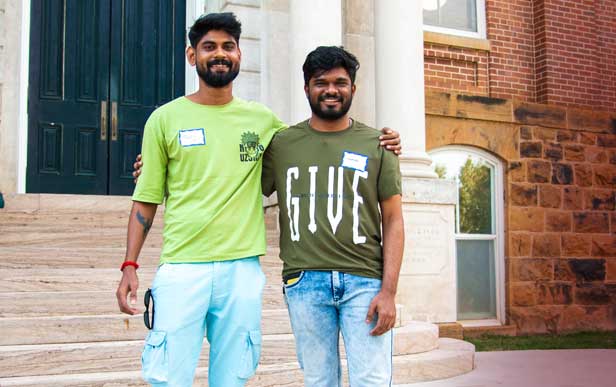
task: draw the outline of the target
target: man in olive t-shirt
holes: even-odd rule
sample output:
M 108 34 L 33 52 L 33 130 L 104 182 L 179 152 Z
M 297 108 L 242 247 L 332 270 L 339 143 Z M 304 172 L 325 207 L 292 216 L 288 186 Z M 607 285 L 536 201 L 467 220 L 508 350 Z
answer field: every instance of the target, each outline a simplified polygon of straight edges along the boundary
M 358 387 L 383 387 L 392 385 L 392 329 L 395 319 L 395 296 L 402 255 L 404 237 L 401 204 L 401 178 L 397 157 L 375 145 L 379 132 L 351 119 L 348 114 L 355 88 L 354 79 L 359 64 L 353 55 L 338 47 L 319 47 L 308 55 L 304 67 L 305 90 L 313 113 L 310 119 L 276 134 L 264 156 L 262 186 L 265 196 L 277 190 L 280 210 L 280 256 L 284 262 L 283 273 L 284 290 L 296 343 L 297 357 L 304 371 L 304 384 L 310 387 L 342 387 L 338 340 L 341 331 L 347 354 L 350 386 Z

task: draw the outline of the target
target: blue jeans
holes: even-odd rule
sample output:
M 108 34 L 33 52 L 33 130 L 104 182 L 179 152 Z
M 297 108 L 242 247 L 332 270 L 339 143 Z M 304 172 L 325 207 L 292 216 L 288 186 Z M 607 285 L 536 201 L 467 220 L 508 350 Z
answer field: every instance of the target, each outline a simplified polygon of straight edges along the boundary
M 392 330 L 380 336 L 371 336 L 369 332 L 375 327 L 376 321 L 366 324 L 366 317 L 370 303 L 381 289 L 381 280 L 342 273 L 334 271 L 303 271 L 298 281 L 284 288 L 293 331 L 295 336 L 298 361 L 304 372 L 304 382 L 306 387 L 342 387 L 339 347 L 339 333 L 342 332 L 347 358 L 350 387 L 391 387 L 392 371 Z
M 255 372 L 261 351 L 261 334 L 260 327 L 262 290 L 266 282 L 257 257 L 228 261 L 206 263 L 164 264 L 159 267 L 152 285 L 152 293 L 155 307 L 154 326 L 146 338 L 142 359 L 142 373 L 145 380 L 154 386 L 163 387 L 189 387 L 193 385 L 194 376 L 205 334 L 210 344 L 208 382 L 209 386 L 242 387 Z

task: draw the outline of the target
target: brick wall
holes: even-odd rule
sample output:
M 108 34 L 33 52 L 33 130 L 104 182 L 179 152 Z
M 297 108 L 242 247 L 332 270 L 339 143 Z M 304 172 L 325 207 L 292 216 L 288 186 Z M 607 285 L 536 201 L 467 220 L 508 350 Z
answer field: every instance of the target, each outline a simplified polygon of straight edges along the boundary
M 478 147 L 497 155 L 507 167 L 505 210 L 507 322 L 516 326 L 519 333 L 525 334 L 603 329 L 616 331 L 616 112 L 611 113 L 501 99 L 428 91 L 426 96 L 427 150 L 453 144 Z
M 425 55 L 426 87 L 430 89 L 461 92 L 468 92 L 499 98 L 515 98 L 522 101 L 616 111 L 616 4 L 611 0 L 486 0 L 487 37 L 491 46 L 489 51 L 455 47 L 446 43 L 425 42 Z M 475 70 L 474 77 L 471 70 Z
M 489 95 L 488 74 L 489 69 L 488 62 L 489 58 L 487 52 L 465 48 L 449 47 L 445 47 L 437 44 L 425 43 L 424 49 L 425 55 L 424 59 L 425 67 L 424 75 L 426 87 L 437 90 L 463 92 L 480 95 Z

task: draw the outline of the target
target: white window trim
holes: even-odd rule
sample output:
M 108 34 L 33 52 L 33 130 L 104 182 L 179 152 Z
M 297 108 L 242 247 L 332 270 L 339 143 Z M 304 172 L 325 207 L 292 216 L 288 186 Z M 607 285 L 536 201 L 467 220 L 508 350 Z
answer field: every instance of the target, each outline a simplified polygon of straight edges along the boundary
M 476 0 L 477 16 L 477 32 L 467 31 L 450 28 L 435 26 L 424 24 L 424 31 L 428 31 L 452 35 L 474 38 L 483 39 L 487 39 L 486 20 L 486 7 L 485 0 Z
M 469 146 L 464 146 L 452 145 L 438 148 L 427 152 L 432 156 L 441 153 L 454 151 L 467 153 L 481 158 L 490 164 L 494 169 L 494 176 L 493 181 L 494 187 L 494 214 L 495 234 L 476 235 L 462 234 L 455 233 L 455 240 L 494 240 L 495 262 L 495 287 L 497 304 L 496 307 L 496 319 L 501 325 L 505 325 L 506 321 L 505 284 L 505 255 L 504 248 L 505 244 L 504 231 L 504 176 L 503 163 L 495 156 L 485 151 Z M 487 322 L 492 320 L 484 320 Z

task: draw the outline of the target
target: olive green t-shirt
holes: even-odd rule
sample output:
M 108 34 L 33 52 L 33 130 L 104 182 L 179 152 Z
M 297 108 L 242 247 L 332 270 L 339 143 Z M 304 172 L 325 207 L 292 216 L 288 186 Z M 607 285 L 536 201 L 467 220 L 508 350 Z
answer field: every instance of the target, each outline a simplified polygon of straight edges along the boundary
M 381 226 L 379 202 L 402 192 L 398 157 L 379 146 L 379 131 L 355 121 L 345 130 L 337 132 L 319 132 L 310 127 L 307 120 L 277 134 L 264 155 L 262 186 L 264 194 L 268 195 L 277 190 L 280 211 L 279 215 L 280 231 L 280 257 L 284 262 L 283 275 L 293 274 L 303 270 L 332 270 L 381 279 L 383 268 Z
M 143 168 L 133 195 L 135 201 L 161 204 L 165 198 L 163 245 L 160 262 L 200 262 L 221 261 L 265 254 L 266 245 L 261 192 L 262 155 L 275 133 L 286 127 L 270 110 L 260 104 L 235 98 L 229 104 L 218 106 L 196 104 L 183 96 L 155 109 L 145 125 L 142 150 Z

